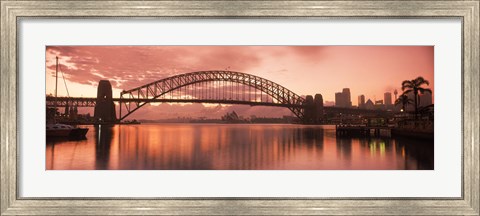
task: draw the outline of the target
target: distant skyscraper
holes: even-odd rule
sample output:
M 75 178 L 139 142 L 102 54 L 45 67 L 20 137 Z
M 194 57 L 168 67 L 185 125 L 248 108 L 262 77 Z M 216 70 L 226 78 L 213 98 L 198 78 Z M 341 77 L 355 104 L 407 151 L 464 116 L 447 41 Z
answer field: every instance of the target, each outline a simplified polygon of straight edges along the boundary
M 341 91 L 343 92 L 339 92 L 335 93 L 335 106 L 337 107 L 341 107 L 350 108 L 352 105 L 351 101 L 351 97 L 349 88 L 345 88 Z
M 419 103 L 420 101 L 419 105 L 421 105 L 418 107 L 423 107 L 427 106 L 432 105 L 432 97 L 431 93 L 425 92 L 424 94 L 420 94 L 419 99 Z
M 384 92 L 384 104 L 387 106 L 391 106 L 392 104 L 392 96 L 390 92 L 386 92 L 385 94 Z
M 358 95 L 358 107 L 363 109 L 365 106 L 365 97 L 364 95 L 360 95 L 359 97 Z
M 342 92 L 338 92 L 336 93 L 335 94 L 335 106 L 338 107 L 343 107 L 345 102 L 344 103 L 343 94 Z
M 412 100 L 411 104 L 408 104 L 407 108 L 406 106 L 406 111 L 414 111 L 415 109 L 414 103 L 415 99 L 413 92 L 408 92 L 410 93 L 406 94 L 408 98 Z
M 344 88 L 342 91 L 345 101 L 345 107 L 351 107 L 352 105 L 351 98 L 350 89 L 348 88 Z

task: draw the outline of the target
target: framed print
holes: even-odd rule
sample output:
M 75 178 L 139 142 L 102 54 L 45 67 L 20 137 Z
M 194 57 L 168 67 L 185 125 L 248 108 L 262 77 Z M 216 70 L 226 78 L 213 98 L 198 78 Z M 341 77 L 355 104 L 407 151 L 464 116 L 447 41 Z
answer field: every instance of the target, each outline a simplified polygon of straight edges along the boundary
M 156 214 L 205 215 L 355 214 L 382 215 L 392 214 L 478 215 L 479 136 L 479 1 L 361 1 L 234 1 L 7 1 L 1 0 L 1 214 L 70 215 L 139 215 Z

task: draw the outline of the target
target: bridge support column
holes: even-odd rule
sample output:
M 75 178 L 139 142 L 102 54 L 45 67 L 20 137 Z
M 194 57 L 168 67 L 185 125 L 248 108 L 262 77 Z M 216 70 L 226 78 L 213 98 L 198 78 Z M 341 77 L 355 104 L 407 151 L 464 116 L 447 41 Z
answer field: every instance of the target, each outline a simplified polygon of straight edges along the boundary
M 94 117 L 98 122 L 113 123 L 117 121 L 116 116 L 115 104 L 113 103 L 112 92 L 112 87 L 109 81 L 107 80 L 101 80 L 99 83 L 97 90 L 97 96 L 96 103 L 94 111 Z

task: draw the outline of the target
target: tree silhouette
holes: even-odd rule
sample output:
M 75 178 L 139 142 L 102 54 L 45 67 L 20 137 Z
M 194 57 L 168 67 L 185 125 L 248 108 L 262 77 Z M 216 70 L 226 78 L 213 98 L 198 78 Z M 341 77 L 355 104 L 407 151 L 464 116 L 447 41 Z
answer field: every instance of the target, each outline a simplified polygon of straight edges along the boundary
M 419 100 L 418 95 L 419 93 L 423 94 L 426 92 L 432 93 L 432 91 L 428 88 L 421 87 L 424 85 L 429 85 L 429 81 L 426 80 L 422 77 L 420 76 L 415 79 L 411 80 L 406 80 L 402 82 L 402 90 L 404 95 L 411 93 L 415 94 L 414 95 L 415 116 L 415 119 L 417 119 L 418 109 Z
M 401 104 L 402 106 L 402 110 L 404 110 L 405 111 L 407 106 L 409 105 L 407 104 L 412 104 L 413 102 L 413 100 L 409 98 L 408 97 L 406 94 L 403 94 L 399 96 L 395 102 L 395 105 Z

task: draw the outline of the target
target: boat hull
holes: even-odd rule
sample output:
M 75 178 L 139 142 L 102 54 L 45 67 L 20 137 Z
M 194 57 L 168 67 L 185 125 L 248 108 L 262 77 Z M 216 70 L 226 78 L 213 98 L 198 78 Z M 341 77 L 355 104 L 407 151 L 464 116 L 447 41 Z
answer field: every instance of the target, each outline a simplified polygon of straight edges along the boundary
M 69 125 L 55 124 L 57 125 L 47 125 L 47 127 L 46 134 L 47 138 L 53 138 L 57 137 L 62 138 L 85 138 L 86 135 L 88 131 L 88 128 L 75 128 Z
M 74 138 L 81 138 L 85 137 L 87 132 L 88 132 L 88 128 L 75 128 L 70 132 L 69 137 Z
M 47 130 L 46 132 L 46 136 L 49 137 L 69 137 L 72 130 L 70 129 L 67 129 L 63 130 Z

